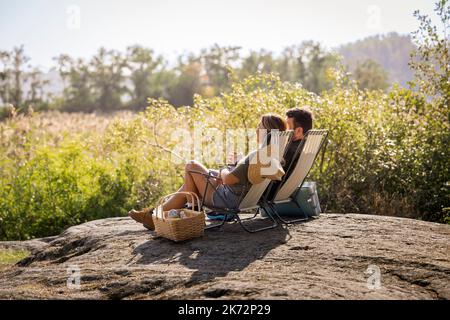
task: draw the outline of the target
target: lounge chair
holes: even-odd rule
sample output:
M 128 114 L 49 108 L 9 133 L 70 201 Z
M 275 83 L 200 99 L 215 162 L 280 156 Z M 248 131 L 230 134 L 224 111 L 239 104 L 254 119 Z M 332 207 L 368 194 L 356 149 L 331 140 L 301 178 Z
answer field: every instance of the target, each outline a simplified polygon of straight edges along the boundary
M 268 208 L 260 205 L 265 193 L 272 181 L 268 179 L 266 179 L 262 182 L 258 184 L 252 185 L 246 195 L 240 199 L 239 209 L 223 208 L 216 208 L 210 205 L 205 205 L 204 200 L 208 187 L 216 188 L 211 182 L 211 181 L 219 178 L 215 176 L 195 171 L 190 171 L 190 172 L 203 175 L 207 181 L 207 187 L 202 198 L 201 208 L 206 207 L 216 213 L 218 213 L 224 216 L 222 222 L 208 226 L 204 229 L 209 229 L 222 227 L 225 223 L 229 221 L 228 216 L 239 223 L 246 232 L 253 233 L 263 231 L 277 227 L 279 224 L 268 211 Z M 242 221 L 254 219 L 258 214 L 258 209 L 265 210 L 266 213 L 272 221 L 272 225 L 254 229 L 250 229 L 242 223 Z M 277 132 L 277 138 L 271 138 L 271 144 L 279 146 L 279 152 L 278 159 L 282 159 L 286 150 L 287 145 L 292 140 L 293 131 Z M 240 218 L 239 214 L 250 211 L 255 210 L 256 212 L 253 217 L 245 219 Z
M 284 224 L 289 224 L 309 220 L 309 216 L 303 212 L 300 205 L 297 201 L 297 194 L 309 173 L 321 149 L 327 140 L 328 132 L 327 130 L 310 130 L 300 144 L 293 159 L 299 158 L 296 162 L 291 163 L 286 174 L 276 188 L 274 193 L 268 191 L 262 202 L 262 207 L 266 213 L 270 212 Z M 288 220 L 284 219 L 277 211 L 276 204 L 285 203 L 287 202 L 291 202 L 295 204 L 299 211 L 303 214 L 303 218 Z M 268 199 L 268 194 L 272 194 L 272 198 Z M 275 218 L 270 214 L 268 214 L 271 219 Z M 274 187 L 276 184 L 272 184 L 270 188 Z

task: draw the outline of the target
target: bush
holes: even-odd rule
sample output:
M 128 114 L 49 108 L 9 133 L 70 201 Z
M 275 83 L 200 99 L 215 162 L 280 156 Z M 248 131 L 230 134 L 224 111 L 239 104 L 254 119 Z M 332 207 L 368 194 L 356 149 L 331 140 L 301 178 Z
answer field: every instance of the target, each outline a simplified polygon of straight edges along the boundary
M 155 159 L 148 159 L 152 153 L 146 148 L 141 146 L 140 140 L 133 140 L 139 128 L 138 122 L 131 122 L 125 125 L 118 121 L 112 125 L 101 135 L 86 138 L 86 136 L 44 132 L 35 126 L 36 119 L 20 117 L 12 120 L 2 126 L 0 166 L 0 239 L 20 239 L 20 240 L 57 234 L 69 226 L 100 218 L 123 216 L 130 209 L 140 203 L 141 207 L 156 200 L 162 193 L 168 192 L 177 176 L 171 168 L 165 168 L 164 163 L 159 165 L 155 164 Z M 164 181 L 155 172 L 155 168 L 166 171 L 171 178 Z
M 315 127 L 328 129 L 330 133 L 328 144 L 311 173 L 310 178 L 318 181 L 323 205 L 330 212 L 354 212 L 400 216 L 442 222 L 446 221 L 444 209 L 449 206 L 450 157 L 448 146 L 450 134 L 446 111 L 437 104 L 429 103 L 422 94 L 397 87 L 388 94 L 381 91 L 360 90 L 340 70 L 328 74 L 335 87 L 319 96 L 308 92 L 297 85 L 281 82 L 276 76 L 270 75 L 251 76 L 244 80 L 233 84 L 231 92 L 217 98 L 207 99 L 197 97 L 193 108 L 181 108 L 177 110 L 161 101 L 153 99 L 147 112 L 148 117 L 158 118 L 158 110 L 165 109 L 165 113 L 174 121 L 187 124 L 192 128 L 197 121 L 204 128 L 216 128 L 221 130 L 241 128 L 246 129 L 255 128 L 262 114 L 270 112 L 283 114 L 291 107 L 309 105 L 316 115 Z
M 174 162 L 174 154 L 182 140 L 189 146 L 193 138 L 185 130 L 212 128 L 226 137 L 226 129 L 255 129 L 261 115 L 268 112 L 282 114 L 292 107 L 308 105 L 316 113 L 315 127 L 329 129 L 330 133 L 328 144 L 319 157 L 310 177 L 318 182 L 322 203 L 328 212 L 353 212 L 401 216 L 448 223 L 450 167 L 448 115 L 436 105 L 428 102 L 421 94 L 396 87 L 388 94 L 378 91 L 361 91 L 340 72 L 329 74 L 335 85 L 320 96 L 310 93 L 298 85 L 283 82 L 275 75 L 256 75 L 234 83 L 230 92 L 219 97 L 205 99 L 196 95 L 194 106 L 177 108 L 162 100 L 151 100 L 147 110 L 135 117 L 113 121 L 103 130 L 86 134 L 80 129 L 74 133 L 43 126 L 36 116 L 13 117 L 0 126 L 0 239 L 25 239 L 56 234 L 68 226 L 99 218 L 122 216 L 131 208 L 153 205 L 161 195 L 174 191 L 182 184 L 183 161 Z M 195 154 L 187 152 L 181 155 L 184 160 L 194 158 Z M 202 144 L 220 144 L 210 136 Z M 252 141 L 248 140 L 245 144 L 246 152 L 252 148 Z M 79 126 L 88 126 L 85 119 L 80 119 Z M 213 161 L 206 161 L 208 166 L 218 166 Z M 66 116 L 69 124 L 74 115 Z

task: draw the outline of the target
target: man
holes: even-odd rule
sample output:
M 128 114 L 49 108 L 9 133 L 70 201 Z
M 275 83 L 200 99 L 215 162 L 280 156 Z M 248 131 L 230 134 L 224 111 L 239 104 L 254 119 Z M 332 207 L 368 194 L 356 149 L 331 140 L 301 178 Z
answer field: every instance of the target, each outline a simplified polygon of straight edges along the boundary
M 294 130 L 292 141 L 287 147 L 285 154 L 284 159 L 283 169 L 285 170 L 285 177 L 282 179 L 287 179 L 292 172 L 298 159 L 299 154 L 295 155 L 298 148 L 308 131 L 312 129 L 313 125 L 313 116 L 310 110 L 306 108 L 301 109 L 297 108 L 287 110 L 286 116 L 286 120 L 289 130 Z M 269 192 L 268 198 L 271 199 L 275 196 L 275 193 L 280 186 L 281 182 L 275 182 Z
M 287 116 L 286 120 L 289 130 L 294 130 L 293 138 L 290 144 L 288 145 L 285 156 L 285 162 L 283 168 L 288 175 L 292 172 L 287 172 L 291 163 L 295 164 L 298 158 L 299 153 L 294 160 L 294 156 L 301 142 L 308 131 L 312 129 L 313 125 L 313 117 L 311 112 L 306 108 L 301 109 L 295 108 L 287 111 L 286 116 Z

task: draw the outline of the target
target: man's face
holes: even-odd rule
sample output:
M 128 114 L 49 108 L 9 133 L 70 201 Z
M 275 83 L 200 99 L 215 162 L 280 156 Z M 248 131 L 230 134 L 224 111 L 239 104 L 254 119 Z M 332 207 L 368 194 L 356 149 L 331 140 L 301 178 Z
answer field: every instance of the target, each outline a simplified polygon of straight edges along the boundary
M 303 139 L 303 130 L 301 127 L 294 129 L 295 128 L 294 119 L 292 118 L 287 117 L 286 120 L 288 127 L 289 130 L 294 130 L 293 140 L 296 141 L 302 139 Z
M 293 118 L 291 118 L 287 117 L 286 120 L 288 127 L 289 130 L 294 130 L 294 122 Z

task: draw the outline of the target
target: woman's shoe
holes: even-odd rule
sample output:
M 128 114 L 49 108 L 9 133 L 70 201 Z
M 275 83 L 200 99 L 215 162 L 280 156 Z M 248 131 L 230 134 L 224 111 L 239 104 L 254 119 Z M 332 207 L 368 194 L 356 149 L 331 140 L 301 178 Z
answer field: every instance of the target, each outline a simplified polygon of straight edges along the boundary
M 142 223 L 146 228 L 150 230 L 154 230 L 155 229 L 152 217 L 153 211 L 155 209 L 145 209 L 141 211 L 131 210 L 128 214 L 129 216 L 137 222 Z

